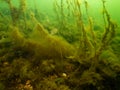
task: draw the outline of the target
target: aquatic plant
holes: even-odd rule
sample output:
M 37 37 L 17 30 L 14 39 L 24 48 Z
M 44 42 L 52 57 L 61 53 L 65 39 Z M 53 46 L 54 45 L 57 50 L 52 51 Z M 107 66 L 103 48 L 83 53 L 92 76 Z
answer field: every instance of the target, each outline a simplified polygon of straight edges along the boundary
M 83 77 L 81 77 L 81 83 L 85 83 L 79 86 L 78 84 L 78 87 L 80 87 L 87 84 L 92 84 L 94 86 L 96 84 L 97 84 L 101 86 L 99 87 L 103 87 L 99 84 L 101 83 L 97 83 L 97 82 L 102 81 L 102 76 L 98 74 L 96 70 L 99 68 L 100 71 L 105 73 L 104 74 L 104 75 L 111 76 L 109 77 L 114 77 L 115 74 L 116 76 L 115 72 L 112 72 L 110 68 L 106 68 L 101 66 L 101 62 L 107 61 L 106 60 L 104 56 L 104 59 L 100 59 L 101 55 L 103 55 L 107 48 L 108 51 L 112 38 L 113 39 L 114 39 L 117 25 L 114 23 L 113 23 L 107 10 L 105 5 L 105 1 L 103 0 L 102 0 L 103 8 L 103 17 L 105 25 L 104 29 L 104 33 L 103 34 L 99 40 L 98 42 L 97 39 L 97 35 L 94 30 L 94 24 L 91 19 L 88 12 L 88 5 L 87 1 L 84 1 L 85 5 L 86 11 L 89 27 L 90 28 L 87 28 L 83 21 L 83 16 L 81 10 L 81 4 L 78 0 L 74 0 L 70 7 L 72 7 L 73 13 L 74 16 L 75 14 L 75 21 L 77 28 L 73 28 L 77 31 L 79 31 L 79 49 L 77 51 L 77 59 L 81 66 L 82 63 L 88 71 L 88 73 L 87 71 L 88 75 L 87 75 L 86 76 L 86 71 L 84 68 L 85 72 L 84 70 L 82 74 Z M 83 67 L 80 66 L 74 73 L 75 73 L 81 70 L 81 67 L 83 70 Z M 108 70 L 110 75 L 107 75 L 105 72 Z M 92 78 L 96 78 L 95 80 L 96 80 L 96 83 L 91 83 L 95 81 Z M 86 78 L 88 79 L 90 79 L 86 81 L 88 82 L 84 82 Z M 77 82 L 77 79 L 75 84 L 80 83 L 80 81 Z M 112 57 L 116 58 L 114 56 L 110 56 L 108 57 Z M 113 61 L 111 60 L 113 59 L 109 58 L 110 61 Z M 107 55 L 105 54 L 106 57 L 108 54 L 107 52 Z M 90 74 L 94 74 L 92 75 L 89 75 Z M 92 76 L 95 75 L 95 76 L 96 77 Z M 66 29 L 65 27 L 64 29 Z M 99 65 L 100 63 L 100 67 Z M 70 82 L 72 82 L 71 80 Z M 90 32 L 87 32 L 88 31 Z M 110 51 L 109 52 L 110 54 Z
M 105 22 L 105 33 L 103 34 L 101 42 L 96 54 L 94 57 L 96 59 L 95 63 L 94 61 L 94 65 L 97 65 L 98 61 L 97 60 L 99 60 L 100 53 L 101 55 L 102 53 L 109 45 L 111 41 L 115 36 L 115 32 L 116 28 L 117 25 L 111 21 L 110 14 L 109 16 L 107 9 L 106 11 L 105 2 L 106 1 L 102 0 L 103 4 L 103 8 L 104 12 L 103 15 L 104 19 L 103 17 L 104 21 L 106 18 L 107 20 L 106 19 L 107 24 L 107 26 Z M 104 15 L 105 13 L 105 17 Z M 93 65 L 93 67 L 94 67 L 94 66 Z
M 26 5 L 26 1 L 24 0 L 19 0 L 20 5 L 19 8 L 18 8 L 13 5 L 11 0 L 0 0 L 6 2 L 7 3 L 9 7 L 12 20 L 12 24 L 15 25 L 17 25 L 21 15 L 22 17 L 23 15 L 23 18 L 26 25 L 26 22 L 25 17 L 26 19 L 25 15 Z M 25 25 L 25 27 L 26 27 L 26 26 Z
M 5 1 L 8 5 L 9 7 L 12 20 L 12 23 L 16 25 L 16 21 L 17 21 L 19 16 L 19 12 L 17 8 L 12 5 L 11 0 L 2 0 Z
M 24 22 L 25 26 L 24 24 L 26 30 L 27 27 L 26 24 L 27 23 L 26 18 L 26 12 L 25 14 L 26 10 L 26 0 L 19 0 L 20 5 L 19 8 L 19 15 L 20 13 L 23 18 Z
M 47 89 L 54 90 L 52 89 L 59 90 L 108 90 L 115 88 L 119 88 L 118 82 L 120 82 L 120 64 L 118 56 L 119 50 L 115 47 L 120 47 L 114 44 L 118 44 L 119 39 L 118 35 L 114 40 L 117 25 L 113 23 L 109 14 L 106 7 L 104 0 L 102 0 L 103 12 L 104 26 L 99 27 L 95 26 L 95 24 L 90 16 L 88 6 L 89 3 L 85 0 L 81 3 L 80 0 L 66 0 L 66 3 L 61 0 L 60 4 L 55 0 L 55 8 L 54 8 L 56 16 L 58 20 L 54 22 L 55 21 L 50 21 L 51 24 L 47 24 L 43 22 L 38 22 L 42 19 L 37 20 L 36 16 L 37 12 L 32 12 L 26 11 L 26 2 L 22 0 L 18 0 L 20 5 L 18 9 L 11 4 L 11 12 L 14 12 L 13 7 L 18 11 L 15 18 L 13 15 L 13 22 L 16 18 L 17 21 L 13 24 L 6 22 L 10 19 L 5 17 L 3 12 L 0 17 L 3 17 L 8 20 L 4 20 L 3 18 L 0 18 L 0 28 L 1 32 L 0 37 L 0 89 L 11 90 L 23 90 L 21 89 L 30 90 L 39 90 L 43 89 L 49 90 Z M 86 22 L 84 22 L 84 16 L 82 10 L 82 5 L 84 6 L 86 13 Z M 50 33 L 54 27 L 58 31 L 57 34 Z M 0 0 L 9 4 L 12 0 Z M 94 30 L 94 27 L 102 31 L 99 31 L 100 33 L 96 33 L 96 30 Z M 65 12 L 65 8 L 67 9 L 67 14 Z M 26 23 L 25 27 L 21 26 Z M 67 3 L 67 8 L 65 6 Z M 17 16 L 18 13 L 21 14 Z M 28 14 L 26 18 L 26 13 Z M 52 28 L 47 28 L 51 26 Z M 100 35 L 98 39 L 98 34 Z M 118 41 L 114 41 L 117 39 Z M 58 25 L 59 22 L 59 27 Z

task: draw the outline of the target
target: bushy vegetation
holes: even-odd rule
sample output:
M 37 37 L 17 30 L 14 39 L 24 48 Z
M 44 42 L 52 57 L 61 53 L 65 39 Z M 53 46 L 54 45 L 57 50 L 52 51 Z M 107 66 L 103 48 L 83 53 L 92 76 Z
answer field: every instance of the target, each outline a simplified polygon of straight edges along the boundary
M 103 21 L 104 26 L 99 26 L 95 24 L 92 20 L 89 15 L 88 9 L 88 5 L 87 0 L 80 4 L 79 0 L 66 0 L 68 16 L 66 16 L 64 4 L 63 0 L 58 4 L 57 0 L 55 0 L 54 4 L 54 8 L 55 14 L 57 20 L 49 22 L 45 19 L 39 18 L 39 14 L 44 18 L 44 16 L 39 13 L 36 7 L 33 12 L 29 12 L 26 7 L 26 3 L 25 0 L 19 0 L 19 7 L 15 7 L 10 0 L 0 0 L 1 2 L 5 2 L 8 6 L 9 10 L 9 14 L 5 14 L 0 11 L 0 90 L 118 90 L 120 89 L 119 85 L 120 81 L 120 46 L 119 44 L 120 40 L 119 38 L 120 34 L 118 31 L 117 24 L 112 21 L 110 16 L 106 8 L 104 0 L 102 0 L 103 10 L 103 14 L 102 12 L 104 23 Z M 85 5 L 86 15 L 86 22 L 84 21 L 84 17 L 81 11 L 81 5 Z

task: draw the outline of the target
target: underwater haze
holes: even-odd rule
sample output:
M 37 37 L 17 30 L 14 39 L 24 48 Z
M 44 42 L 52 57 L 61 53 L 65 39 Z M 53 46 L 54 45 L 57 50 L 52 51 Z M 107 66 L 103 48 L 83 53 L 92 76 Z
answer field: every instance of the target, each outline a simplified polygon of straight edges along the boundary
M 106 0 L 106 6 L 108 10 L 110 13 L 110 14 L 114 20 L 120 23 L 120 17 L 119 19 L 120 14 L 119 9 L 119 5 L 120 1 L 118 0 L 110 1 L 112 0 Z M 89 11 L 92 16 L 93 17 L 98 19 L 99 21 L 100 17 L 100 13 L 102 13 L 102 5 L 101 0 L 85 0 L 89 3 L 88 8 L 89 6 Z M 36 5 L 39 6 L 37 8 L 43 12 L 49 15 L 50 14 L 51 15 L 52 14 L 53 16 L 54 13 L 53 8 L 53 4 L 54 0 L 35 0 L 36 1 Z M 28 0 L 27 0 L 27 4 L 29 8 L 30 7 L 35 8 L 33 6 L 34 0 Z M 65 7 L 67 7 L 66 0 L 63 0 Z M 84 2 L 84 0 L 79 0 L 80 2 Z M 57 0 L 60 5 L 60 1 L 62 0 Z M 73 1 L 75 0 L 70 0 Z
M 27 8 L 32 8 L 36 7 L 33 5 L 35 4 L 37 5 L 37 9 L 38 9 L 42 12 L 48 15 L 52 15 L 53 16 L 54 14 L 53 7 L 54 9 L 53 4 L 55 0 L 25 0 L 27 3 Z M 120 1 L 118 0 L 110 1 L 112 0 L 106 0 L 106 6 L 112 17 L 116 22 L 120 23 L 120 17 L 119 19 L 120 14 L 119 9 L 119 5 Z M 99 19 L 97 20 L 101 20 L 100 17 L 100 13 L 102 13 L 102 7 L 101 3 L 102 4 L 100 1 L 102 0 L 95 0 L 97 1 L 93 0 L 92 1 L 90 0 L 85 0 L 89 3 L 88 8 L 89 6 L 89 12 L 92 16 L 93 17 Z M 19 0 L 12 0 L 13 3 L 16 7 L 19 6 Z M 0 7 L 3 8 L 8 6 L 3 2 L 2 1 Z M 63 0 L 64 2 L 65 7 L 67 7 L 66 0 Z M 60 0 L 57 0 L 59 4 L 60 4 Z M 80 0 L 80 2 L 84 2 L 84 0 Z M 73 1 L 75 0 L 71 0 L 69 1 Z
M 110 13 L 110 14 L 114 20 L 120 23 L 120 17 L 119 19 L 120 14 L 119 9 L 119 5 L 120 1 L 118 0 L 110 1 L 112 0 L 106 0 L 106 6 L 108 10 Z M 101 0 L 85 0 L 89 3 L 88 8 L 89 6 L 89 11 L 93 16 L 95 18 L 99 19 L 100 13 L 102 13 L 102 5 Z M 35 0 L 36 1 L 36 5 L 39 6 L 37 8 L 41 10 L 43 12 L 49 14 L 53 14 L 53 4 L 54 0 Z M 33 6 L 34 0 L 28 0 L 27 0 L 27 4 L 29 8 L 30 7 L 34 8 L 34 4 Z M 67 7 L 66 0 L 63 0 L 64 2 L 65 7 Z M 79 0 L 80 2 L 84 2 L 84 0 Z M 56 0 L 58 1 L 59 4 L 60 2 L 60 0 Z M 73 1 L 75 0 L 70 0 Z
M 119 0 L 0 0 L 0 90 L 120 90 L 120 36 L 120 23 Z

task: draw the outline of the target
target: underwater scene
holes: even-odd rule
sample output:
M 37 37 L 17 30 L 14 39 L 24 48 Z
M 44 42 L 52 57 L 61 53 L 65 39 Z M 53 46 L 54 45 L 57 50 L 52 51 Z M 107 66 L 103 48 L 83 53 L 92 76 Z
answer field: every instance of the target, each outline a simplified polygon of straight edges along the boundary
M 119 0 L 0 0 L 0 90 L 120 90 L 120 23 Z

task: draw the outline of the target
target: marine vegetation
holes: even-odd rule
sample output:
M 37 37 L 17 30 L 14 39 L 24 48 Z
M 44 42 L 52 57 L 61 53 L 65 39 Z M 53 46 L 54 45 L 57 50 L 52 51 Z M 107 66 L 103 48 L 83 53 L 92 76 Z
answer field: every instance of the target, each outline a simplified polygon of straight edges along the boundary
M 101 15 L 103 18 L 103 25 L 99 26 L 95 23 L 89 13 L 89 3 L 85 0 L 83 2 L 79 2 L 82 0 L 64 0 L 60 0 L 60 4 L 58 0 L 54 0 L 53 7 L 55 17 L 54 15 L 53 21 L 49 21 L 49 20 L 45 18 L 46 16 L 40 12 L 36 5 L 36 1 L 34 0 L 34 9 L 28 11 L 27 0 L 18 0 L 19 5 L 18 7 L 14 6 L 12 0 L 0 0 L 0 2 L 4 2 L 9 10 L 9 13 L 2 12 L 5 10 L 0 9 L 0 90 L 120 90 L 119 84 L 120 82 L 120 39 L 120 34 L 118 26 L 115 22 L 113 22 L 112 18 L 106 7 L 106 1 L 101 0 L 101 4 L 103 11 Z M 86 14 L 85 12 L 85 16 L 82 11 L 82 6 L 83 4 Z

